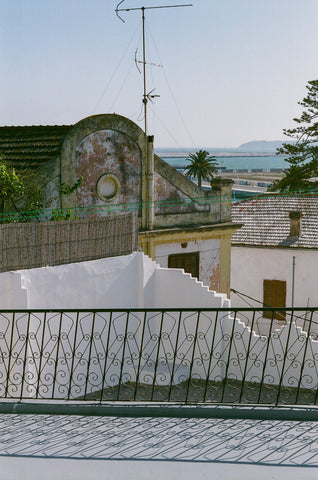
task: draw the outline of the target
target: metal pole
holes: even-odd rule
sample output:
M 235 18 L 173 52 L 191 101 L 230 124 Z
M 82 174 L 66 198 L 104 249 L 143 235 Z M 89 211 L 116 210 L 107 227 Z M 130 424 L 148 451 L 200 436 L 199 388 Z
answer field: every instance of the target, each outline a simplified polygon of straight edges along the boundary
M 128 8 L 119 8 L 120 6 L 125 0 L 120 0 L 115 10 L 116 14 L 120 20 L 124 22 L 124 18 L 120 17 L 119 12 L 125 11 L 127 12 L 141 10 L 142 12 L 142 23 L 143 45 L 143 78 L 144 90 L 143 95 L 144 113 L 145 135 L 147 139 L 147 104 L 149 96 L 151 92 L 147 96 L 146 85 L 146 53 L 145 30 L 145 10 L 156 9 L 176 8 L 194 6 L 191 4 L 180 4 L 172 5 L 152 6 L 148 6 Z M 149 98 L 153 98 L 159 95 L 154 95 Z
M 292 273 L 292 309 L 294 306 L 294 296 L 295 280 L 295 256 L 293 256 Z
M 147 102 L 146 81 L 146 59 L 145 34 L 145 7 L 141 7 L 142 13 L 142 21 L 143 41 L 143 85 L 144 91 L 143 95 L 144 113 L 145 136 L 147 137 Z

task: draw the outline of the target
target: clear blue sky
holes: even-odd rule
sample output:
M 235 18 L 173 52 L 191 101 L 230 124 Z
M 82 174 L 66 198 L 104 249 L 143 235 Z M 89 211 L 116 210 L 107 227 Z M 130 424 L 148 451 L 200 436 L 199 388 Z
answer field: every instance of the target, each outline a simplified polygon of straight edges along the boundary
M 275 140 L 284 138 L 282 130 L 293 125 L 292 119 L 302 111 L 297 103 L 305 95 L 307 80 L 318 79 L 318 0 L 129 0 L 121 5 L 131 7 L 193 3 L 193 7 L 146 11 L 148 62 L 162 64 L 163 68 L 153 66 L 148 68 L 148 90 L 156 89 L 155 93 L 161 96 L 149 107 L 149 133 L 154 134 L 156 147 L 233 147 L 250 140 Z M 118 0 L 0 0 L 1 29 L 0 34 L 0 125 L 25 125 L 72 124 L 92 114 L 114 112 L 128 117 L 143 127 L 141 111 L 142 79 L 134 64 L 135 49 L 141 59 L 141 12 L 124 13 L 125 23 L 120 22 L 114 12 Z

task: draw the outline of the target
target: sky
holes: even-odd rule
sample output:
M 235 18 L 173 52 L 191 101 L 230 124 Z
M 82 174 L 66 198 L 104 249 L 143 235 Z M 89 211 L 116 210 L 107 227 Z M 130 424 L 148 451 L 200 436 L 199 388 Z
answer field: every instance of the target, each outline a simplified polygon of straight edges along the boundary
M 157 65 L 147 65 L 147 91 L 158 95 L 148 107 L 148 134 L 155 135 L 155 147 L 180 148 L 236 147 L 251 140 L 284 140 L 283 129 L 293 127 L 293 119 L 301 114 L 301 108 L 297 103 L 306 95 L 306 82 L 318 78 L 318 0 L 125 0 L 120 7 L 162 6 L 193 3 L 191 7 L 146 10 L 146 61 Z M 141 11 L 122 12 L 125 23 L 116 16 L 115 10 L 118 0 L 0 0 L 0 125 L 71 125 L 92 114 L 115 113 L 128 117 L 144 129 L 142 106 L 143 77 L 136 68 L 135 59 L 142 60 L 142 32 Z

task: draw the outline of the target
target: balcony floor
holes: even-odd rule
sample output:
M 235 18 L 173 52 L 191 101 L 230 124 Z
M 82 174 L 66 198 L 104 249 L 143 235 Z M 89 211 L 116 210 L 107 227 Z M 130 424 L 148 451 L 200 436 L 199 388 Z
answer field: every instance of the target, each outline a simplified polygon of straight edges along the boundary
M 227 480 L 236 477 L 264 480 L 271 478 L 281 480 L 318 479 L 318 421 L 287 421 L 277 420 L 213 418 L 117 417 L 86 416 L 76 415 L 0 414 L 0 479 L 11 480 L 19 478 L 25 480 L 51 479 L 76 480 L 87 479 L 136 480 L 157 479 L 172 480 L 179 477 L 184 480 L 203 479 Z

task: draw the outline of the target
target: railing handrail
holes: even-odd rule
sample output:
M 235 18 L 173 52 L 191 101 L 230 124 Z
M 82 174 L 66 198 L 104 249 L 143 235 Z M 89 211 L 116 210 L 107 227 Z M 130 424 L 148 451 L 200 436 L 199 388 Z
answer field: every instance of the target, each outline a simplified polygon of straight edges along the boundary
M 179 311 L 186 312 L 233 312 L 237 313 L 242 312 L 252 312 L 263 311 L 263 310 L 275 312 L 277 311 L 282 312 L 291 312 L 318 311 L 318 306 L 314 307 L 270 307 L 265 305 L 258 307 L 197 307 L 193 308 L 187 307 L 172 307 L 144 308 L 140 307 L 118 308 L 87 308 L 83 309 L 73 308 L 56 308 L 50 309 L 46 308 L 34 309 L 0 309 L 0 314 L 3 313 L 17 312 L 26 313 L 40 312 L 61 313 L 81 312 L 85 313 L 104 312 L 181 312 Z

